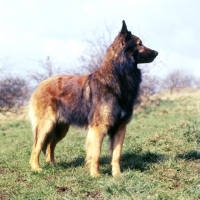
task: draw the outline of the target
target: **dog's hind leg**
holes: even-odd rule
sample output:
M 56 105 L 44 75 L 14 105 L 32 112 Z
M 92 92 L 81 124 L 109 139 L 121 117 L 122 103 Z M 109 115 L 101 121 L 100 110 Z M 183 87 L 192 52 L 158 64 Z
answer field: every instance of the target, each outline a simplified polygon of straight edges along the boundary
M 105 127 L 98 125 L 100 126 L 90 126 L 89 129 L 87 136 L 86 145 L 86 155 L 87 153 L 86 160 L 86 164 L 89 165 L 90 169 L 90 175 L 93 177 L 99 176 L 100 173 L 99 168 L 99 163 L 101 151 L 101 148 L 104 137 L 107 132 L 107 130 Z
M 38 119 L 38 117 L 36 120 L 36 115 L 34 119 L 34 120 L 38 122 L 34 124 L 34 133 L 35 137 L 30 160 L 31 169 L 34 171 L 41 171 L 41 169 L 39 165 L 39 156 L 41 151 L 44 147 L 46 140 L 53 132 L 55 128 L 55 116 L 53 111 L 51 107 L 48 107 L 46 110 L 45 115 L 41 117 L 43 118 Z
M 121 155 L 123 143 L 125 135 L 126 129 L 126 125 L 125 123 L 121 123 L 118 127 L 117 131 L 112 135 L 110 135 L 110 148 L 111 154 L 112 160 L 111 158 L 112 171 L 112 175 L 113 177 L 119 175 L 121 173 L 120 166 Z
M 55 130 L 54 129 L 54 133 L 51 138 L 51 139 L 47 145 L 46 154 L 46 161 L 50 163 L 55 164 L 54 151 L 57 143 L 65 137 L 69 129 L 69 125 L 67 124 L 57 124 Z

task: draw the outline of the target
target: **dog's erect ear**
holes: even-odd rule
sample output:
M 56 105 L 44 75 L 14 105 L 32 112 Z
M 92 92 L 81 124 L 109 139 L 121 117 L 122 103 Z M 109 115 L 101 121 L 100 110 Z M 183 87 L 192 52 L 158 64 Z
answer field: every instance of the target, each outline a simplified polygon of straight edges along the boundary
M 122 22 L 122 28 L 120 32 L 120 34 L 126 34 L 128 32 L 126 24 L 124 20 Z
M 126 39 L 124 40 L 125 42 L 131 39 L 131 32 L 127 30 L 127 27 L 125 22 L 123 19 L 122 24 L 122 28 L 120 32 L 120 36 L 121 35 Z

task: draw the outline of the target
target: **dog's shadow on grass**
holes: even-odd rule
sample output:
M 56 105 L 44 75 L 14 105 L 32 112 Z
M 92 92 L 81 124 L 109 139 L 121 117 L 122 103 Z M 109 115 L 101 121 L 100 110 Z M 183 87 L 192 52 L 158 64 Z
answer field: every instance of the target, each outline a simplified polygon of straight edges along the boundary
M 85 158 L 83 157 L 78 157 L 74 159 L 70 162 L 59 162 L 58 161 L 57 166 L 65 169 L 73 167 L 77 167 L 81 166 L 85 164 Z
M 191 160 L 196 160 L 200 159 L 200 151 L 192 150 L 191 151 L 185 152 L 181 154 L 177 154 L 176 158 L 179 159 L 183 159 L 188 161 Z
M 169 157 L 163 154 L 155 153 L 148 152 L 142 152 L 138 153 L 132 152 L 123 152 L 121 160 L 121 164 L 120 164 L 122 172 L 124 172 L 128 170 L 135 170 L 143 172 L 150 169 L 150 167 L 154 164 L 162 162 L 168 158 Z M 82 168 L 85 164 L 85 157 L 81 156 L 80 157 L 74 158 L 72 161 L 68 162 L 59 162 L 57 163 L 57 167 L 65 169 L 74 167 L 74 168 L 82 166 Z M 193 150 L 180 154 L 176 154 L 178 155 L 174 158 L 177 159 L 183 159 L 187 161 L 192 160 L 196 160 L 200 159 L 200 152 L 198 151 Z M 108 156 L 102 156 L 100 160 L 101 173 L 111 175 L 110 157 Z
M 155 153 L 148 152 L 140 153 L 136 153 L 124 152 L 126 153 L 122 154 L 121 164 L 121 168 L 122 172 L 129 170 L 138 170 L 142 172 L 149 169 L 152 164 L 161 162 L 165 157 L 164 155 Z M 83 166 L 85 165 L 85 158 L 83 157 L 78 157 L 73 160 L 74 161 L 68 162 L 61 162 L 57 163 L 57 166 L 63 168 L 67 169 L 67 168 Z M 102 166 L 103 170 L 100 172 L 103 174 L 111 174 L 110 158 L 109 156 L 105 156 L 100 158 L 100 166 Z
M 153 153 L 152 153 L 148 151 L 147 152 L 139 153 L 132 153 L 126 152 L 126 153 L 122 155 L 121 164 L 122 173 L 123 171 L 132 170 L 138 170 L 142 172 L 148 170 L 151 166 L 153 164 L 161 162 L 165 159 L 165 156 L 163 154 Z

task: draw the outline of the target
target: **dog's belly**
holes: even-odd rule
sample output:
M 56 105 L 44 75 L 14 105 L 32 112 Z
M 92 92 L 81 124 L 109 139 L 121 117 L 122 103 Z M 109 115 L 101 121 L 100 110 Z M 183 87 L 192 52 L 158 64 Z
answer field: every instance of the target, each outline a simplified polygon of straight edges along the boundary
M 60 123 L 64 123 L 77 126 L 80 127 L 87 127 L 88 125 L 88 118 L 89 110 L 87 106 L 81 104 L 65 104 L 67 103 L 63 104 L 61 101 L 60 104 L 59 108 L 58 106 L 57 115 L 57 122 Z

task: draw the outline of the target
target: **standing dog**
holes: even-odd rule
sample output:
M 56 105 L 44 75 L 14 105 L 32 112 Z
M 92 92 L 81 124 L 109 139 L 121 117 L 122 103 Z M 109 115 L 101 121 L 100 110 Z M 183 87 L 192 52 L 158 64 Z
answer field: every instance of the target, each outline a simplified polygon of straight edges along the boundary
M 120 161 L 123 143 L 126 130 L 126 126 L 130 120 L 133 112 L 134 101 L 136 100 L 141 80 L 141 73 L 137 66 L 138 63 L 151 63 L 159 53 L 144 46 L 139 38 L 131 34 L 127 29 L 125 21 L 123 21 L 122 29 L 108 49 L 104 59 L 100 67 L 96 72 L 86 75 L 81 76 L 65 75 L 54 76 L 42 82 L 35 91 L 32 96 L 30 102 L 30 115 L 34 136 L 34 142 L 30 162 L 32 170 L 36 171 L 40 171 L 39 162 L 39 157 L 41 150 L 46 154 L 46 162 L 55 163 L 54 152 L 56 145 L 67 133 L 70 125 L 88 128 L 86 144 L 86 162 L 89 166 L 91 176 L 95 177 L 99 175 L 99 164 L 102 142 L 107 133 L 109 137 L 110 143 L 112 174 L 114 176 L 120 174 Z

